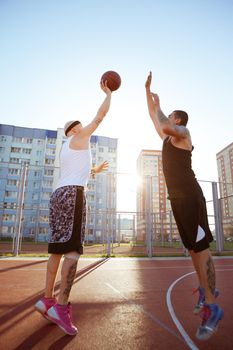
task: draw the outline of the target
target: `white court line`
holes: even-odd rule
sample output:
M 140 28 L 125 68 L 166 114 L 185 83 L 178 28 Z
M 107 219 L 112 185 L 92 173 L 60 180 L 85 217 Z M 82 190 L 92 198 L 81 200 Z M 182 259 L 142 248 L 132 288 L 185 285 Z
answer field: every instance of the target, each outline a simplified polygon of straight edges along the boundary
M 167 292 L 166 299 L 168 309 L 173 321 L 190 349 L 195 350 L 199 350 L 185 331 L 181 324 L 177 318 L 174 311 L 171 301 L 171 292 L 173 288 L 179 281 L 188 276 L 195 273 L 196 272 L 191 272 L 182 276 L 173 282 L 170 286 Z
M 172 305 L 171 300 L 171 292 L 174 287 L 179 281 L 188 276 L 197 272 L 193 271 L 182 276 L 173 282 L 170 286 L 167 292 L 166 299 L 168 309 L 173 321 L 190 349 L 195 350 L 199 350 L 188 335 L 181 324 L 177 318 Z M 216 269 L 216 271 L 220 272 L 225 271 L 223 272 L 229 271 L 233 271 L 233 269 Z

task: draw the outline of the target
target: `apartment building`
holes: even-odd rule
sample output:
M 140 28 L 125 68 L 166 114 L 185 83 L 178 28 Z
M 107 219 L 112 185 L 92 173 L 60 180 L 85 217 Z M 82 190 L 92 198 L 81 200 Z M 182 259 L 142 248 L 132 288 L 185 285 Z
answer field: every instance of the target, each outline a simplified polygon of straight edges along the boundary
M 220 193 L 222 213 L 223 227 L 224 232 L 225 236 L 233 236 L 233 142 L 217 153 L 216 157 L 217 161 L 218 176 Z
M 50 196 L 57 181 L 59 174 L 59 155 L 62 144 L 65 140 L 63 129 L 49 130 L 22 127 L 0 124 L 0 236 L 12 236 L 20 230 L 23 236 L 37 240 L 45 241 L 49 232 L 49 212 L 48 208 Z M 113 238 L 115 237 L 116 220 L 114 215 L 116 211 L 116 180 L 117 158 L 117 139 L 110 138 L 99 136 L 91 136 L 91 151 L 93 159 L 93 165 L 97 164 L 105 160 L 109 161 L 109 171 L 105 174 L 98 174 L 95 179 L 90 179 L 88 186 L 87 196 L 88 208 L 90 212 L 90 217 L 88 214 L 87 233 L 87 240 L 92 241 L 104 239 L 106 233 L 101 229 L 104 221 L 105 225 L 104 230 L 108 229 Z
M 138 214 L 137 227 L 137 239 L 145 242 L 146 232 L 146 213 L 149 212 L 150 218 L 152 224 L 153 234 L 156 236 L 164 235 L 165 239 L 169 239 L 168 235 L 171 235 L 172 225 L 175 227 L 174 220 L 171 212 L 170 203 L 167 198 L 167 191 L 164 177 L 162 169 L 162 152 L 159 150 L 142 150 L 137 160 L 137 174 L 142 178 L 142 183 L 137 190 L 137 210 Z

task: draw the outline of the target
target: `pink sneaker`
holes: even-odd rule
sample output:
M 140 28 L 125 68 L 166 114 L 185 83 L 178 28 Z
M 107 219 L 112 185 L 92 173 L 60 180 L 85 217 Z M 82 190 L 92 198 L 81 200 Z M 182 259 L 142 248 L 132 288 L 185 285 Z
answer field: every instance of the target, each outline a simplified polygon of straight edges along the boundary
M 46 319 L 51 320 L 46 316 L 48 316 L 47 313 L 48 310 L 57 303 L 57 301 L 55 297 L 51 298 L 46 298 L 44 297 L 38 301 L 35 305 L 35 309 L 43 315 Z
M 71 305 L 69 302 L 68 305 L 63 305 L 57 304 L 50 308 L 48 311 L 47 315 L 50 320 L 55 323 L 67 334 L 72 335 L 76 335 L 78 332 L 78 330 L 74 325 L 72 321 L 71 309 Z

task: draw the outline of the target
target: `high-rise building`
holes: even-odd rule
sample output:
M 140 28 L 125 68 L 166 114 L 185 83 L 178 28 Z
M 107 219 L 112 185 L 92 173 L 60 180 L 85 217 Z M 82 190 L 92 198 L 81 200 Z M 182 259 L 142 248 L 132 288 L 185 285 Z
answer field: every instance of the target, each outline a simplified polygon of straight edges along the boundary
M 137 210 L 138 214 L 137 227 L 137 239 L 145 242 L 146 234 L 146 214 L 148 210 L 150 213 L 150 220 L 153 221 L 153 234 L 158 236 L 162 234 L 166 236 L 171 235 L 171 221 L 173 218 L 171 212 L 170 203 L 167 199 L 167 191 L 164 177 L 162 169 L 162 152 L 159 150 L 142 150 L 137 160 L 137 173 L 142 180 L 141 183 L 137 190 Z
M 49 200 L 54 187 L 58 179 L 59 173 L 59 155 L 62 144 L 65 140 L 63 129 L 49 130 L 20 127 L 0 124 L 0 236 L 13 236 L 15 232 L 20 230 L 24 236 L 34 238 L 37 240 L 46 240 L 49 230 Z M 87 197 L 88 208 L 90 213 L 87 224 L 87 237 L 89 241 L 100 240 L 104 238 L 106 229 L 108 228 L 112 239 L 114 239 L 116 230 L 116 179 L 117 157 L 117 139 L 99 136 L 91 136 L 91 151 L 93 159 L 93 165 L 98 164 L 105 160 L 109 162 L 109 169 L 107 173 L 97 175 L 95 179 L 90 179 L 88 186 Z
M 217 160 L 218 176 L 220 192 L 221 203 L 222 211 L 223 229 L 226 236 L 233 236 L 233 143 L 231 143 L 222 150 L 218 152 L 216 156 Z

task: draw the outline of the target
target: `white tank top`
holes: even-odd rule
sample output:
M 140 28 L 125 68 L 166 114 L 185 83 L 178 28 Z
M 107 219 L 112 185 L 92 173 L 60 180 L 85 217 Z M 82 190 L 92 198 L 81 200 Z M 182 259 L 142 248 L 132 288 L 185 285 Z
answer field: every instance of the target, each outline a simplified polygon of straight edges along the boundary
M 64 186 L 73 185 L 83 186 L 86 187 L 89 177 L 91 169 L 91 153 L 90 148 L 83 150 L 75 150 L 70 148 L 70 142 L 73 136 L 70 136 L 65 142 L 62 147 L 60 154 L 60 176 L 57 184 L 55 188 L 56 189 Z

